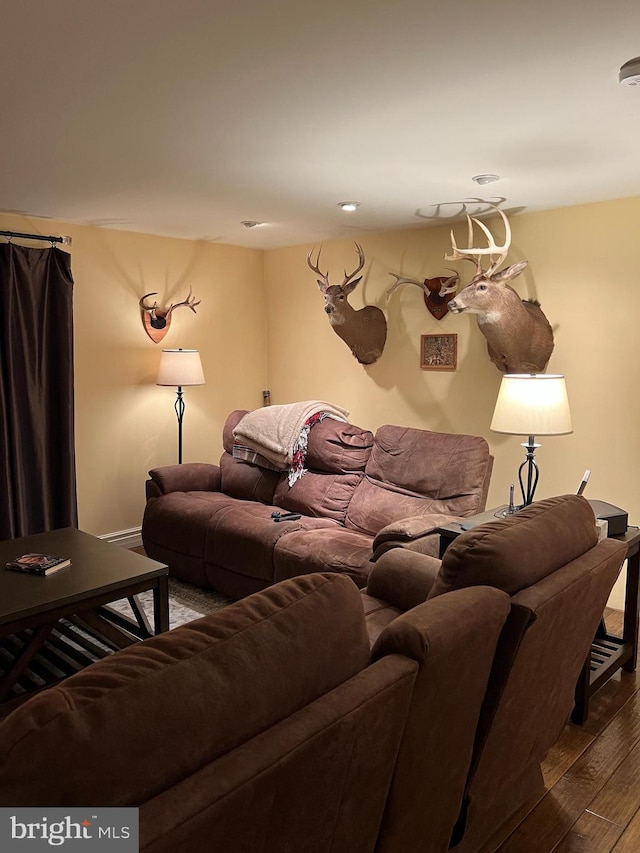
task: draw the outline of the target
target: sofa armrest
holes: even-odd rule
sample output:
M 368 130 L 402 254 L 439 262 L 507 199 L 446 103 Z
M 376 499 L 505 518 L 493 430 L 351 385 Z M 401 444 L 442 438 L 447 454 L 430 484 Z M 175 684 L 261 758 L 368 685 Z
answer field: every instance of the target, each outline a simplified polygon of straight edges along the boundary
M 463 521 L 461 517 L 448 514 L 436 513 L 432 514 L 408 517 L 390 523 L 381 529 L 375 537 L 372 544 L 372 561 L 376 562 L 382 555 L 391 549 L 401 547 L 408 547 L 426 537 L 430 537 L 428 543 L 424 543 L 424 547 L 411 548 L 419 552 L 430 554 L 434 556 L 438 553 L 439 541 L 438 537 L 433 535 L 438 528 L 455 521 Z
M 441 563 L 438 559 L 401 548 L 395 548 L 380 557 L 371 570 L 365 592 L 370 596 L 384 601 L 404 612 L 424 602 L 438 574 Z
M 152 484 L 158 488 L 160 495 L 178 491 L 219 491 L 221 484 L 221 474 L 219 465 L 207 463 L 187 463 L 157 468 L 148 471 Z

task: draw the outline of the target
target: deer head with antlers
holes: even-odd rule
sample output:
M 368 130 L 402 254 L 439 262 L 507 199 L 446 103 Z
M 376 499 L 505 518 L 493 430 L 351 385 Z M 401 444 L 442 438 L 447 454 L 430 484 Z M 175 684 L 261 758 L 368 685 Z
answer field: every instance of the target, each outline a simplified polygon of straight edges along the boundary
M 145 300 L 151 296 L 157 295 L 157 292 L 152 292 L 144 295 L 139 301 L 139 305 L 141 309 L 144 328 L 148 335 L 154 343 L 159 343 L 165 336 L 170 326 L 172 313 L 175 309 L 184 306 L 189 308 L 197 314 L 195 306 L 199 305 L 201 301 L 195 301 L 195 297 L 192 297 L 192 289 L 190 288 L 189 293 L 186 300 L 175 304 L 171 304 L 168 309 L 159 309 L 156 300 L 152 306 L 145 305 Z
M 508 253 L 511 241 L 511 229 L 506 215 L 498 208 L 494 208 L 503 220 L 505 228 L 505 237 L 503 245 L 497 245 L 488 227 L 476 218 L 467 216 L 469 248 L 460 249 L 451 230 L 452 253 L 445 256 L 445 260 L 470 260 L 476 264 L 476 271 L 471 281 L 448 305 L 448 310 L 455 314 L 467 312 L 476 314 L 479 328 L 486 338 L 489 357 L 500 371 L 510 373 L 536 373 L 544 371 L 554 348 L 553 331 L 538 302 L 521 299 L 508 282 L 522 272 L 528 263 L 525 259 L 499 270 Z M 473 232 L 474 222 L 484 233 L 489 244 L 485 247 L 473 247 Z M 489 265 L 485 270 L 482 266 L 483 257 L 489 259 Z
M 386 342 L 387 328 L 385 315 L 378 307 L 369 305 L 357 310 L 350 305 L 347 298 L 361 281 L 361 277 L 355 278 L 365 265 L 364 253 L 360 245 L 356 243 L 359 261 L 352 273 L 345 271 L 343 283 L 339 285 L 330 285 L 327 273 L 322 273 L 319 268 L 321 248 L 318 252 L 315 265 L 312 261 L 313 249 L 307 254 L 307 263 L 311 270 L 319 276 L 317 283 L 325 299 L 325 312 L 334 331 L 350 348 L 355 358 L 362 364 L 373 364 L 382 354 Z

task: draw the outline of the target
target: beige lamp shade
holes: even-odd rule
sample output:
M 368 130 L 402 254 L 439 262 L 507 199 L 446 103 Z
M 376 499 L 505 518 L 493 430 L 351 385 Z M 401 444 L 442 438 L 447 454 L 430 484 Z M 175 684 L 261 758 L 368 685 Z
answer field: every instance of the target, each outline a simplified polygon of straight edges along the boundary
M 162 351 L 156 384 L 162 386 L 184 386 L 205 384 L 205 380 L 202 367 L 199 351 L 192 349 L 163 349 Z
M 573 432 L 564 375 L 542 374 L 505 374 L 502 380 L 490 428 L 497 433 L 520 435 L 563 435 Z

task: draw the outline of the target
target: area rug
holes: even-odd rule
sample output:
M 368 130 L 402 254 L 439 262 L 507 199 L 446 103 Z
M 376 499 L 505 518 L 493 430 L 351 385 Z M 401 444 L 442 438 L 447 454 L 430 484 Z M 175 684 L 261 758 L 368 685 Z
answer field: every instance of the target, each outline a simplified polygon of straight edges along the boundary
M 115 648 L 79 616 L 60 620 L 38 653 L 25 670 L 17 683 L 12 688 L 8 700 L 22 700 L 25 692 L 33 691 L 73 674 L 79 669 L 77 661 L 81 660 L 83 666 L 112 654 Z M 169 578 L 169 620 L 171 629 L 213 613 L 231 603 L 232 599 L 210 590 L 205 590 L 173 578 Z M 18 635 L 0 640 L 0 675 L 6 666 L 7 654 L 10 663 L 12 658 L 3 645 L 8 643 L 9 649 L 15 651 L 15 643 L 22 644 L 26 638 Z M 148 618 L 150 625 L 153 626 L 153 591 L 146 591 L 137 596 Z M 134 618 L 134 614 L 127 598 L 109 604 L 109 607 L 130 618 Z
M 210 614 L 230 604 L 233 600 L 217 592 L 200 588 L 174 578 L 169 577 L 169 615 L 170 629 Z M 137 596 L 149 620 L 153 625 L 153 591 L 146 591 Z M 123 599 L 109 605 L 128 616 L 133 616 L 132 611 L 127 599 Z

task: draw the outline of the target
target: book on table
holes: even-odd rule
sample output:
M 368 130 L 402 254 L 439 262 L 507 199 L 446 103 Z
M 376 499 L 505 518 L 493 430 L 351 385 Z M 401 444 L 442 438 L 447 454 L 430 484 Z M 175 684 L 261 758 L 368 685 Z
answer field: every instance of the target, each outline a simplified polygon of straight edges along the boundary
M 14 560 L 8 561 L 5 565 L 6 569 L 35 575 L 44 576 L 51 574 L 69 565 L 71 561 L 67 558 L 47 554 L 37 553 L 28 553 L 18 557 Z

